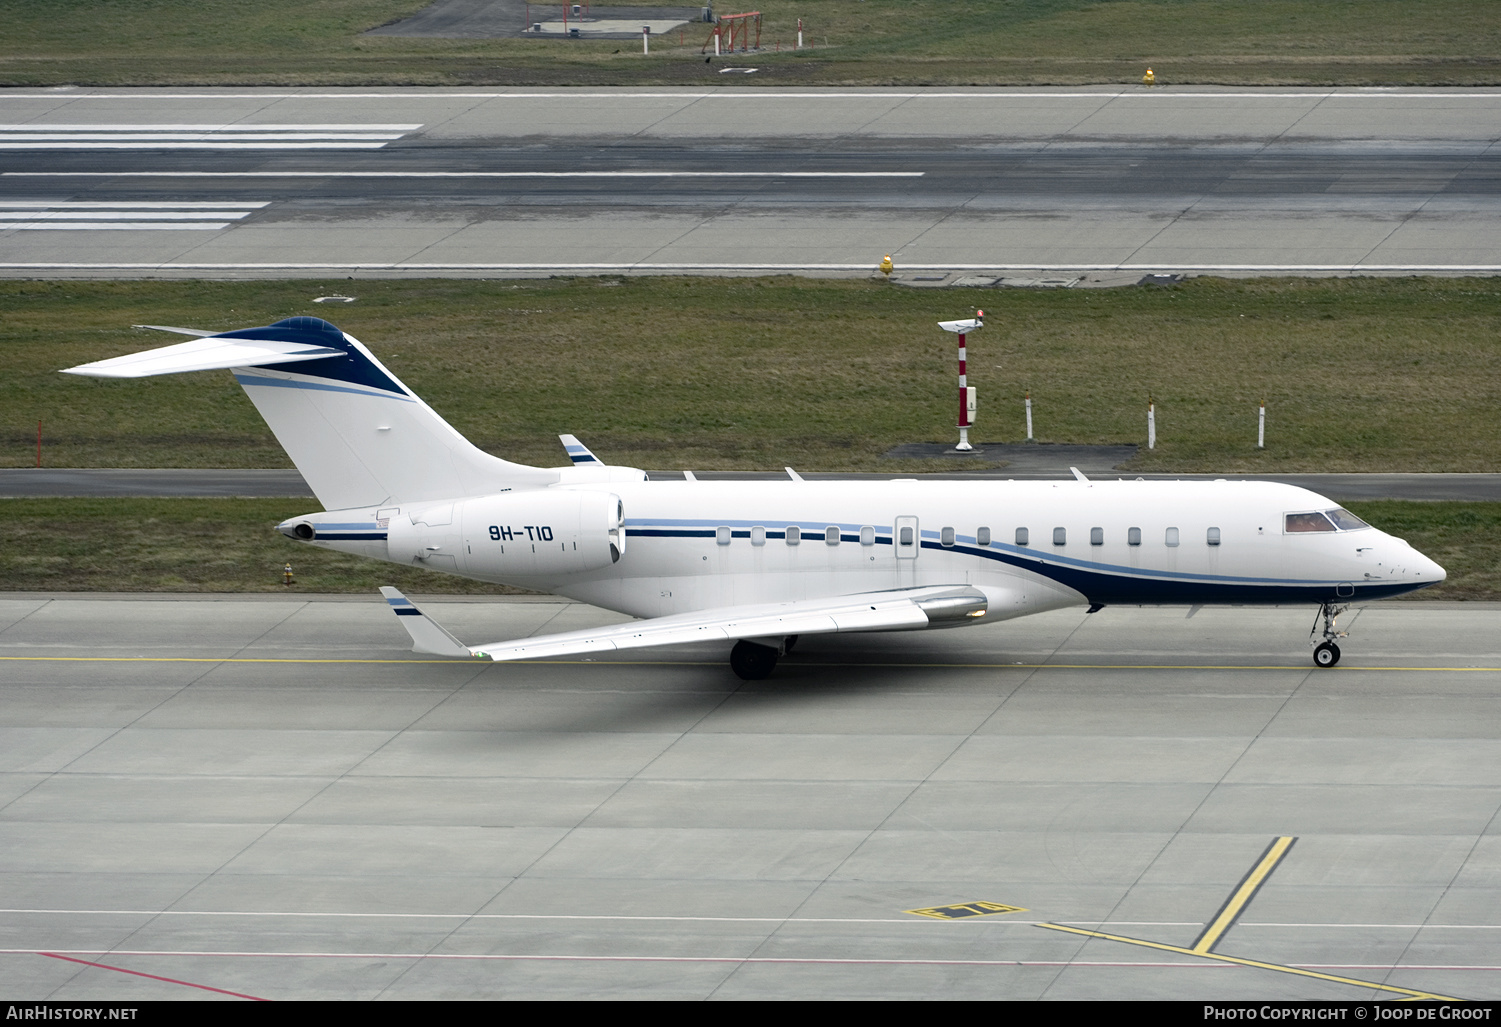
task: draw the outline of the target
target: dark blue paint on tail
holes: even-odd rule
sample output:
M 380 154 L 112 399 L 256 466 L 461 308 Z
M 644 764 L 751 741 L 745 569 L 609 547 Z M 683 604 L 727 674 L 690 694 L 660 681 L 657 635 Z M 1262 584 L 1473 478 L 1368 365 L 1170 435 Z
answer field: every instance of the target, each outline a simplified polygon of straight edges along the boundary
M 274 340 L 322 346 L 341 350 L 347 355 L 299 362 L 283 368 L 296 374 L 359 385 L 405 396 L 410 395 L 402 385 L 348 342 L 339 328 L 320 318 L 308 316 L 298 316 L 280 321 L 265 327 L 222 333 L 220 337 Z M 283 365 L 267 364 L 261 367 L 277 368 Z

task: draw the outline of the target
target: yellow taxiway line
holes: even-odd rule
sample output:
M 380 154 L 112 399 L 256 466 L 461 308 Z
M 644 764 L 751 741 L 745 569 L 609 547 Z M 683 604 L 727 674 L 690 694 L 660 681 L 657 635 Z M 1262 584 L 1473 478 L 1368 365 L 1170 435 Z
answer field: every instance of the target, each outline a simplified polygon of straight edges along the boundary
M 1295 967 L 1176 946 L 1049 923 L 1038 923 L 1038 927 L 1192 956 L 1350 985 L 1371 988 L 1403 995 L 1413 999 L 1444 1001 L 1463 1001 L 1454 997 L 1351 978 Z
M 1192 951 L 1198 954 L 1207 954 L 1233 924 L 1244 907 L 1290 849 L 1296 839 L 1290 836 L 1282 836 L 1272 842 L 1260 861 L 1252 868 L 1215 917 L 1192 946 Z
M 1294 844 L 1296 837 L 1282 836 L 1275 839 L 1239 884 L 1190 948 L 1051 923 L 1036 923 L 1037 927 L 1191 956 L 1349 985 L 1371 988 L 1401 995 L 1410 1000 L 1463 1001 L 1456 998 L 1418 990 L 1340 976 L 1303 968 L 1220 954 L 1213 950 Z

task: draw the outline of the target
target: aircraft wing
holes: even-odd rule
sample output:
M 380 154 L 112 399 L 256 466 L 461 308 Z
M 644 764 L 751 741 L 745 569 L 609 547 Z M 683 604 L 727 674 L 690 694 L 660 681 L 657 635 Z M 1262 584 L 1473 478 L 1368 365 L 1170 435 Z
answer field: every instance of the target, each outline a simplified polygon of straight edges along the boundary
M 67 368 L 63 373 L 109 378 L 132 378 L 179 372 L 297 362 L 346 355 L 343 351 L 306 343 L 209 336 L 190 341 Z
M 426 616 L 399 591 L 387 586 L 380 590 L 414 641 L 414 651 L 444 656 L 488 658 L 496 662 L 695 642 L 746 639 L 780 639 L 790 635 L 925 628 L 935 623 L 981 617 L 987 612 L 987 601 L 982 591 L 967 585 L 949 585 L 862 593 L 845 596 L 711 609 L 586 630 L 466 646 Z

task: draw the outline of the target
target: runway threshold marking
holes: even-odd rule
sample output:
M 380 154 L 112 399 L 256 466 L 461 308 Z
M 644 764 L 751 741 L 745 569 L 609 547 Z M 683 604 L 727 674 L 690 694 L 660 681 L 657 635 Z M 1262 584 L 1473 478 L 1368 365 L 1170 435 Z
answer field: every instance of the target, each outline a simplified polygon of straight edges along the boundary
M 214 987 L 109 965 L 52 952 L 38 952 L 37 954 L 47 957 L 147 978 L 160 981 L 255 1001 L 269 1001 L 267 999 Z
M 1234 923 L 1242 911 L 1287 853 L 1296 839 L 1291 836 L 1281 836 L 1273 841 L 1234 890 L 1216 915 L 1190 948 L 1054 923 L 1036 923 L 1037 927 L 1159 950 L 1338 983 L 1371 988 L 1416 999 L 1443 1001 L 1463 1001 L 1455 997 L 1331 974 L 1311 969 L 1221 954 L 1212 949 Z

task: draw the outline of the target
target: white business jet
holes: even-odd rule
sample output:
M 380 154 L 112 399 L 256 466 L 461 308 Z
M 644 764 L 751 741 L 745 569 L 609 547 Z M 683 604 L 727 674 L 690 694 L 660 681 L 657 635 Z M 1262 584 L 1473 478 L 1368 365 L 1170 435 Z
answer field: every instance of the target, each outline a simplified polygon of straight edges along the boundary
M 230 368 L 326 510 L 278 524 L 280 532 L 305 544 L 565 596 L 642 619 L 622 625 L 466 646 L 391 587 L 380 590 L 421 653 L 502 661 L 714 640 L 734 641 L 730 665 L 744 679 L 765 678 L 801 634 L 951 628 L 1084 604 L 1092 613 L 1109 604 L 1309 604 L 1319 608 L 1311 636 L 1317 666 L 1332 667 L 1340 658 L 1336 618 L 1351 602 L 1389 597 L 1441 582 L 1446 572 L 1429 558 L 1313 492 L 1284 484 L 1235 481 L 1091 481 L 1080 473 L 1061 481 L 805 481 L 789 468 L 787 481 L 650 481 L 642 470 L 605 464 L 572 435 L 561 436 L 572 465 L 546 469 L 509 462 L 477 449 L 388 371 L 362 344 L 323 319 L 296 316 L 265 327 L 221 333 L 165 328 L 198 339 L 67 369 L 75 375 L 127 378 L 218 368 Z M 943 323 L 951 332 L 980 327 L 978 321 Z

